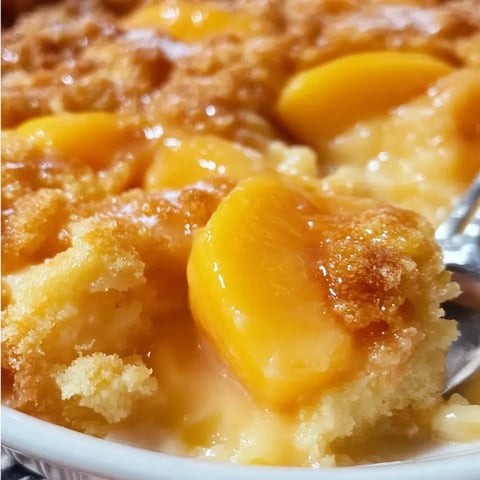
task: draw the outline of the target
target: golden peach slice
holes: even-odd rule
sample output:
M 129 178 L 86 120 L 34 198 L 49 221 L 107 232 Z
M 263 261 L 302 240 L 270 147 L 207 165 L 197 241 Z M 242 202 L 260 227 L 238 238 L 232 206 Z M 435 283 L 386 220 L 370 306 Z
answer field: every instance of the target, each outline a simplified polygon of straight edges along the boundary
M 312 218 L 321 211 L 304 194 L 275 177 L 256 177 L 242 182 L 220 205 L 206 226 L 195 237 L 188 267 L 190 306 L 196 320 L 206 332 L 222 357 L 254 395 L 272 406 L 285 407 L 313 392 L 339 381 L 343 374 L 351 368 L 352 337 L 345 327 L 334 318 L 329 303 L 328 290 L 315 273 L 315 250 L 318 246 L 318 233 L 312 233 Z
M 295 75 L 284 88 L 278 101 L 277 108 L 279 117 L 292 133 L 306 143 L 318 148 L 357 122 L 386 112 L 392 108 L 400 105 L 423 92 L 440 77 L 448 74 L 453 70 L 447 63 L 425 54 L 380 51 L 349 55 Z
M 237 180 L 268 172 L 262 154 L 254 150 L 213 135 L 198 135 L 190 137 L 165 137 L 160 145 L 154 161 L 146 173 L 144 182 L 146 190 L 155 190 L 163 188 L 176 188 L 195 183 L 213 176 L 227 176 L 233 179 Z
M 166 0 L 148 6 L 133 13 L 125 22 L 126 28 L 160 28 L 167 31 L 173 38 L 189 42 L 194 42 L 215 34 L 230 33 L 242 35 L 249 34 L 252 30 L 252 22 L 244 14 L 221 9 L 209 2 L 201 4 L 178 0 Z
M 56 152 L 67 157 L 76 158 L 84 161 L 88 164 L 102 166 L 109 160 L 114 152 L 120 148 L 126 141 L 131 140 L 131 132 L 128 134 L 124 126 L 120 124 L 116 114 L 104 112 L 88 112 L 84 113 L 68 113 L 39 117 L 29 120 L 22 124 L 16 129 L 19 134 L 32 138 L 39 148 Z

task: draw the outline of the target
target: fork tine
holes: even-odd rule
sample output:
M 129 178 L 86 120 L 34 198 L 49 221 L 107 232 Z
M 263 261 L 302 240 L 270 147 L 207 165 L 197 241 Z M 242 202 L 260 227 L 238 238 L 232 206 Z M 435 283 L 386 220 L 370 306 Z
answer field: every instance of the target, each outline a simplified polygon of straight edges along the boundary
M 459 232 L 469 218 L 473 209 L 477 209 L 477 204 L 480 198 L 480 173 L 479 173 L 464 196 L 449 216 L 436 230 L 436 236 L 437 240 L 442 240 L 453 236 L 455 233 Z M 480 214 L 478 210 L 467 225 L 465 233 L 470 236 L 478 237 L 480 233 Z
M 480 208 L 477 208 L 475 212 L 471 217 L 468 222 L 464 228 L 464 234 L 471 237 L 476 238 L 480 241 Z

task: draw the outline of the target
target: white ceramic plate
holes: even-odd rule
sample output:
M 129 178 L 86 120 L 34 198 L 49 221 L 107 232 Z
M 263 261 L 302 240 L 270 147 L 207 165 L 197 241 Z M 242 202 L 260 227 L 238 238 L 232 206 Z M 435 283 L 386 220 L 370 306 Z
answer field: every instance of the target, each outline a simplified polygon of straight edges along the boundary
M 2 448 L 28 467 L 52 480 L 94 480 L 107 479 L 130 480 L 326 480 L 423 480 L 427 479 L 444 480 L 480 480 L 480 442 L 467 444 L 451 444 L 408 461 L 380 464 L 369 466 L 328 469 L 286 468 L 274 467 L 229 465 L 176 457 L 123 445 L 87 436 L 37 419 L 2 406 Z

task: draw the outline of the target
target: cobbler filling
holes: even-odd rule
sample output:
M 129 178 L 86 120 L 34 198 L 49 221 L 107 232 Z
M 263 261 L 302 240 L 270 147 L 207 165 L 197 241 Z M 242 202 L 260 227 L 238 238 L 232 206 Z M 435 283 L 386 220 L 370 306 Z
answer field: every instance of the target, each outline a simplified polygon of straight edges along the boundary
M 318 466 L 332 466 L 401 459 L 446 440 L 462 441 L 480 438 L 478 378 L 447 402 L 441 399 L 446 354 L 457 333 L 455 322 L 444 318 L 441 304 L 460 293 L 444 267 L 433 233 L 480 168 L 480 5 L 478 0 L 204 0 L 103 0 L 27 1 L 2 3 L 2 367 L 3 401 L 18 410 L 85 433 L 170 453 L 236 463 Z

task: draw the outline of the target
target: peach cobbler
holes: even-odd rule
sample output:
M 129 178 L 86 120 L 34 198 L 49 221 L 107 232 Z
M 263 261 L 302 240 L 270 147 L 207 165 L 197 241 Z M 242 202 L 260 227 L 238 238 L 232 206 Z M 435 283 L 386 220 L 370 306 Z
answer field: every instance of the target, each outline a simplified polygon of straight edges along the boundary
M 2 2 L 2 370 L 3 402 L 24 412 L 85 433 L 164 452 L 231 462 L 280 465 L 333 466 L 404 458 L 441 441 L 480 439 L 479 377 L 463 396 L 441 397 L 446 352 L 457 335 L 456 322 L 445 319 L 441 304 L 460 293 L 444 266 L 433 232 L 480 169 L 480 0 L 73 0 L 42 2 L 10 0 Z

